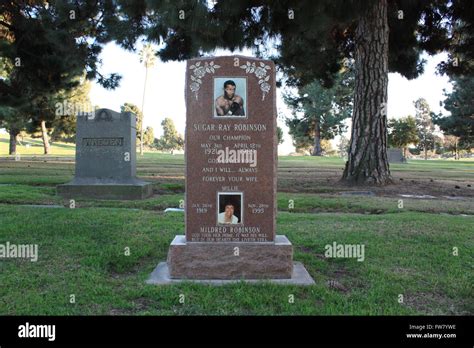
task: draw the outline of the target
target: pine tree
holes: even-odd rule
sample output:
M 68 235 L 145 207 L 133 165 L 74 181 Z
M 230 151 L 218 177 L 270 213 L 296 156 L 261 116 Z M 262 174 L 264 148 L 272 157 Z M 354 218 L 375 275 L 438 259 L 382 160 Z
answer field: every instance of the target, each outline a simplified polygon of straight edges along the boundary
M 459 142 L 458 146 L 465 149 L 470 149 L 474 147 L 474 75 L 470 75 L 453 77 L 451 81 L 453 85 L 453 91 L 445 96 L 447 97 L 444 101 L 444 108 L 452 114 L 445 117 L 441 115 L 436 115 L 433 119 L 434 121 L 446 135 L 452 135 L 458 137 Z
M 99 72 L 98 59 L 102 46 L 112 38 L 105 29 L 105 24 L 109 25 L 116 14 L 116 8 L 108 1 L 53 1 L 32 0 L 28 1 L 0 1 L 0 55 L 9 67 L 5 78 L 0 79 L 0 104 L 15 109 L 15 123 L 23 127 L 30 122 L 41 127 L 45 146 L 45 153 L 49 152 L 47 133 L 55 120 L 54 105 L 50 102 L 62 91 L 68 91 L 78 86 L 78 78 L 85 73 L 88 79 L 97 79 L 105 88 L 116 88 L 121 77 L 113 73 L 107 77 Z
M 80 80 L 80 84 L 74 89 L 67 91 L 62 91 L 56 96 L 55 110 L 56 118 L 52 121 L 51 137 L 51 141 L 56 141 L 75 142 L 77 114 L 80 113 L 87 113 L 95 111 L 91 103 L 89 96 L 92 84 L 83 76 Z
M 162 40 L 167 44 L 157 53 L 162 60 L 181 60 L 198 56 L 219 47 L 233 49 L 252 47 L 258 55 L 267 56 L 275 52 L 273 58 L 287 77 L 286 83 L 301 86 L 318 79 L 326 86 L 331 86 L 345 59 L 352 57 L 355 61 L 355 88 L 350 151 L 343 176 L 344 181 L 354 184 L 383 184 L 391 182 L 387 153 L 387 119 L 386 112 L 388 75 L 389 71 L 398 72 L 408 78 L 415 78 L 423 72 L 423 62 L 419 55 L 423 51 L 433 54 L 445 51 L 450 53 L 449 60 L 440 65 L 440 71 L 454 73 L 472 71 L 474 54 L 473 47 L 474 2 L 467 0 L 442 1 L 414 0 L 407 1 L 399 0 L 340 1 L 334 0 L 265 0 L 217 1 L 208 7 L 208 1 L 151 2 L 122 9 L 126 15 L 121 23 L 130 22 L 128 27 L 132 29 L 123 37 L 125 45 L 135 37 L 145 34 L 151 42 Z M 167 10 L 172 16 L 162 16 Z M 275 43 L 275 47 L 268 47 L 269 42 Z
M 343 123 L 346 119 L 350 117 L 352 112 L 353 82 L 353 74 L 349 69 L 344 69 L 336 79 L 335 84 L 330 88 L 326 88 L 317 80 L 299 89 L 297 96 L 289 92 L 284 95 L 284 101 L 292 111 L 293 117 L 286 119 L 286 123 L 290 130 L 290 134 L 293 138 L 295 147 L 300 149 L 312 147 L 312 155 L 317 156 L 322 156 L 321 141 L 332 139 L 337 135 L 343 133 L 346 127 Z

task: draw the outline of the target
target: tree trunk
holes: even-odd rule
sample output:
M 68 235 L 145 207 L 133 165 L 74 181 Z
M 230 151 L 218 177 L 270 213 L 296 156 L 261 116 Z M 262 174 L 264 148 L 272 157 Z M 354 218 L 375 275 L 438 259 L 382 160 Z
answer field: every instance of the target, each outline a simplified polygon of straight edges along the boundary
M 10 129 L 9 132 L 10 137 L 9 146 L 9 155 L 16 155 L 17 151 L 17 139 L 19 132 L 17 129 Z
M 424 160 L 427 160 L 428 156 L 427 155 L 427 150 L 428 152 L 427 146 L 428 146 L 426 142 L 424 144 Z
M 455 142 L 455 160 L 459 160 L 459 155 L 458 144 L 458 140 L 456 137 Z
M 360 18 L 356 29 L 355 44 L 355 65 L 356 75 L 355 80 L 354 109 L 352 117 L 352 130 L 350 148 L 342 180 L 351 184 L 375 184 L 384 185 L 392 182 L 387 155 L 387 120 L 386 111 L 388 76 L 388 45 L 389 33 L 387 13 L 387 0 L 379 0 Z
M 50 154 L 50 145 L 48 136 L 47 132 L 46 123 L 43 119 L 41 122 L 41 130 L 43 143 L 44 149 L 44 154 Z
M 322 154 L 321 144 L 320 131 L 320 125 L 319 120 L 316 120 L 315 126 L 314 137 L 314 147 L 312 155 L 315 156 L 321 156 Z
M 148 67 L 146 67 L 145 77 L 144 86 L 143 96 L 142 103 L 142 118 L 140 128 L 140 155 L 143 155 L 144 139 L 144 128 L 143 130 L 144 122 L 144 108 L 146 91 L 147 83 L 147 79 Z

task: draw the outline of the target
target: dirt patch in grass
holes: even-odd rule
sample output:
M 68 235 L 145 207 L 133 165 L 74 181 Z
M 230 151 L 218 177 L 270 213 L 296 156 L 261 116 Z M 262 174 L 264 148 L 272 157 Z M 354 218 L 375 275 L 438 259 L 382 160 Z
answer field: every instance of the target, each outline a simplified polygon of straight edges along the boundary
M 326 284 L 329 288 L 345 294 L 347 294 L 350 290 L 348 289 L 337 280 L 331 279 L 326 282 Z
M 403 305 L 414 309 L 422 314 L 437 315 L 473 315 L 469 312 L 467 304 L 464 304 L 446 297 L 438 293 L 424 292 L 419 292 L 415 293 L 409 293 L 404 296 Z
M 324 254 L 315 252 L 312 248 L 303 245 L 301 246 L 295 246 L 296 249 L 301 252 L 307 254 L 312 255 L 317 258 L 323 260 L 327 260 L 327 259 Z
M 327 262 L 329 267 L 325 271 L 321 272 L 323 276 L 327 279 L 325 283 L 327 287 L 334 290 L 345 294 L 350 293 L 352 288 L 359 288 L 363 287 L 363 284 L 358 284 L 360 283 L 359 279 L 355 273 L 347 268 L 347 267 L 340 263 L 331 262 L 331 259 L 326 258 L 324 254 L 315 252 L 312 248 L 305 246 L 296 246 L 296 250 L 303 253 L 314 256 L 316 258 Z
M 424 195 L 430 195 L 438 197 L 447 196 L 454 197 L 458 196 L 467 197 L 474 197 L 474 180 L 464 179 L 459 180 L 443 178 L 438 178 L 435 173 L 421 173 L 414 171 L 410 171 L 393 173 L 393 184 L 385 186 L 362 186 L 352 187 L 340 181 L 342 174 L 342 168 L 339 170 L 326 170 L 319 168 L 313 168 L 309 170 L 284 170 L 280 169 L 278 172 L 278 192 L 323 193 L 331 193 L 338 194 L 345 191 L 360 191 L 365 189 L 373 192 L 378 196 L 397 196 L 401 194 Z
M 119 308 L 114 308 L 110 310 L 109 309 L 108 315 L 115 316 L 122 316 L 129 315 L 133 314 L 133 311 L 131 311 Z

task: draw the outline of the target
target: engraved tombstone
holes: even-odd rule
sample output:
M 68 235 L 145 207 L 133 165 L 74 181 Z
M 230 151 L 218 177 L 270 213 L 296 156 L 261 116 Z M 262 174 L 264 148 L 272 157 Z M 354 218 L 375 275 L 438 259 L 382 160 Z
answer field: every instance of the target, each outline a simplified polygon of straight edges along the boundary
M 134 113 L 118 113 L 108 109 L 99 109 L 92 115 L 78 115 L 77 119 L 76 142 L 76 167 L 74 179 L 68 183 L 57 187 L 58 193 L 63 196 L 69 198 L 79 197 L 97 199 L 142 199 L 152 195 L 152 184 L 136 178 L 136 119 Z
M 275 69 L 274 62 L 239 56 L 192 59 L 187 62 L 186 85 L 186 133 L 185 150 L 186 164 L 185 235 L 177 235 L 171 243 L 168 255 L 167 265 L 170 279 L 291 279 L 293 272 L 293 246 L 285 236 L 276 234 L 276 186 L 277 152 Z

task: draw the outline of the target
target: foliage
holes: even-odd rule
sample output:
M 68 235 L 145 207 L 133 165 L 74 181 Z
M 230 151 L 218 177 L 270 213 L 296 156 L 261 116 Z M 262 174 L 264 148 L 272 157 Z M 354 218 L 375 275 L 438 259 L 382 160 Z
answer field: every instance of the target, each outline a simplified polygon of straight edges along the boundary
M 168 151 L 179 150 L 184 148 L 184 140 L 181 134 L 178 133 L 173 122 L 171 118 L 166 118 L 160 123 L 163 128 L 163 135 L 159 138 L 155 140 L 154 145 L 158 150 Z
M 459 138 L 459 147 L 466 149 L 470 149 L 474 147 L 474 75 L 462 76 L 450 78 L 454 88 L 451 93 L 445 94 L 447 98 L 444 101 L 444 108 L 452 114 L 446 117 L 442 117 L 441 115 L 435 115 L 433 119 L 434 123 L 438 125 L 445 134 L 455 136 Z

